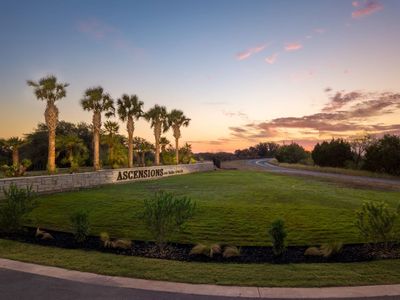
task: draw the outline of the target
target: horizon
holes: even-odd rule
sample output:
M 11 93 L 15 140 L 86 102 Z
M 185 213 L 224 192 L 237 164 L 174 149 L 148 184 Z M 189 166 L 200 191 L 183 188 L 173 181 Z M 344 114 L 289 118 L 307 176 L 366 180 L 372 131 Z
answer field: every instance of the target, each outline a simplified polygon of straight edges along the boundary
M 104 1 L 70 2 L 42 1 L 26 4 L 21 1 L 2 1 L 0 24 L 2 41 L 0 60 L 1 120 L 0 137 L 23 136 L 44 121 L 45 104 L 35 98 L 31 87 L 27 86 L 26 80 L 35 80 L 53 73 L 60 81 L 69 83 L 67 97 L 57 103 L 61 120 L 74 123 L 81 122 L 91 123 L 92 115 L 81 108 L 80 101 L 86 88 L 100 85 L 116 100 L 124 93 L 138 95 L 146 111 L 155 104 L 164 105 L 168 110 L 181 109 L 191 120 L 190 126 L 182 130 L 182 143 L 192 144 L 193 152 L 232 152 L 264 141 L 281 142 L 297 142 L 307 149 L 319 141 L 365 134 L 400 134 L 400 91 L 399 87 L 400 67 L 400 2 L 394 0 L 368 1 L 258 1 L 219 1 L 149 1 L 145 3 L 126 1 L 108 3 Z M 141 120 L 136 125 L 134 134 L 153 142 L 152 131 L 148 122 Z M 121 134 L 126 135 L 126 125 L 119 121 Z M 172 140 L 170 131 L 165 135 Z

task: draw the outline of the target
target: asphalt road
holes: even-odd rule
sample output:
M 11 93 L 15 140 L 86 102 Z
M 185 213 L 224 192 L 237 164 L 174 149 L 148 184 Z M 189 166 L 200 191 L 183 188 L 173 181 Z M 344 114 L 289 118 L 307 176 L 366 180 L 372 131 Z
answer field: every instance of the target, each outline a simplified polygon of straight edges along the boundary
M 320 172 L 287 168 L 282 167 L 274 165 L 268 162 L 271 159 L 256 159 L 254 160 L 249 160 L 248 164 L 260 167 L 267 171 L 284 174 L 311 176 L 323 178 L 328 178 L 353 182 L 370 184 L 374 184 L 394 186 L 400 186 L 400 180 L 394 180 L 382 178 L 377 178 L 361 176 L 346 175 L 340 174 Z

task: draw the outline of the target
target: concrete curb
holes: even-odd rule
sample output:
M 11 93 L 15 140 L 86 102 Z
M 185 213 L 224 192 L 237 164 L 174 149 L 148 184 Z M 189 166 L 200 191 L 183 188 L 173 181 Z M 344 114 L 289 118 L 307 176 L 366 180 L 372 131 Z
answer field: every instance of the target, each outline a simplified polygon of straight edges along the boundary
M 346 299 L 367 297 L 391 297 L 398 296 L 400 299 L 400 285 L 389 285 L 369 286 L 347 287 L 307 288 L 268 288 L 229 286 L 223 286 L 204 284 L 194 284 L 167 282 L 102 275 L 59 268 L 27 263 L 0 258 L 0 268 L 55 278 L 90 284 L 114 287 L 129 288 L 161 292 L 169 292 L 196 295 L 211 296 L 242 297 L 264 299 Z

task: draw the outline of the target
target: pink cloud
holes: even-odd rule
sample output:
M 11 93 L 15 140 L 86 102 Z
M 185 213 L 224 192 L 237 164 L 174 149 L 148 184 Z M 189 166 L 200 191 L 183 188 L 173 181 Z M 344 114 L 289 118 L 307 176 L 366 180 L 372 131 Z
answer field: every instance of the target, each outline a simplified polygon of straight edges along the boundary
M 359 18 L 370 15 L 374 13 L 383 9 L 383 5 L 377 1 L 373 0 L 361 4 L 360 1 L 359 3 L 358 1 L 356 6 L 354 6 L 354 1 L 352 6 L 359 8 L 352 12 L 352 18 Z
M 295 42 L 296 43 L 289 43 L 285 45 L 284 49 L 287 51 L 296 51 L 304 47 L 303 46 L 303 45 L 299 43 Z
M 352 4 L 353 7 L 359 7 L 360 3 L 357 1 L 353 1 Z
M 265 58 L 265 61 L 269 64 L 274 64 L 276 61 L 279 54 L 277 53 L 275 53 Z
M 264 45 L 259 45 L 255 47 L 251 48 L 248 49 L 244 51 L 237 54 L 236 57 L 239 60 L 243 60 L 248 58 L 254 54 L 258 53 L 264 50 L 267 46 L 267 44 L 262 44 Z

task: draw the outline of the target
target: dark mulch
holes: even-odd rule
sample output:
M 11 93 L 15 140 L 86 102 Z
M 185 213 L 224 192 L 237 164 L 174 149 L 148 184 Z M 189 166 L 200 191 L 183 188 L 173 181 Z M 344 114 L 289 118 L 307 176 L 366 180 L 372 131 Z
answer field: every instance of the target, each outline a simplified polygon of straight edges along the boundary
M 286 251 L 280 258 L 273 255 L 272 247 L 256 246 L 244 246 L 240 247 L 240 257 L 223 258 L 221 254 L 216 254 L 212 258 L 202 255 L 191 255 L 189 254 L 194 245 L 188 244 L 169 243 L 161 250 L 154 242 L 138 241 L 132 241 L 132 247 L 128 249 L 118 249 L 105 247 L 99 237 L 90 235 L 84 243 L 77 243 L 74 238 L 73 234 L 61 231 L 47 230 L 41 229 L 51 234 L 55 238 L 52 240 L 43 240 L 35 236 L 36 228 L 29 227 L 25 227 L 23 232 L 12 234 L 0 234 L 0 237 L 3 238 L 22 242 L 69 249 L 76 249 L 93 250 L 101 252 L 143 257 L 175 260 L 182 261 L 199 261 L 203 262 L 238 263 L 311 263 L 344 262 L 355 262 L 368 261 L 378 259 L 387 259 L 400 258 L 400 244 L 392 245 L 389 250 L 385 250 L 382 244 L 348 244 L 344 245 L 340 253 L 330 258 L 326 258 L 319 256 L 305 256 L 304 253 L 308 246 L 289 246 Z

